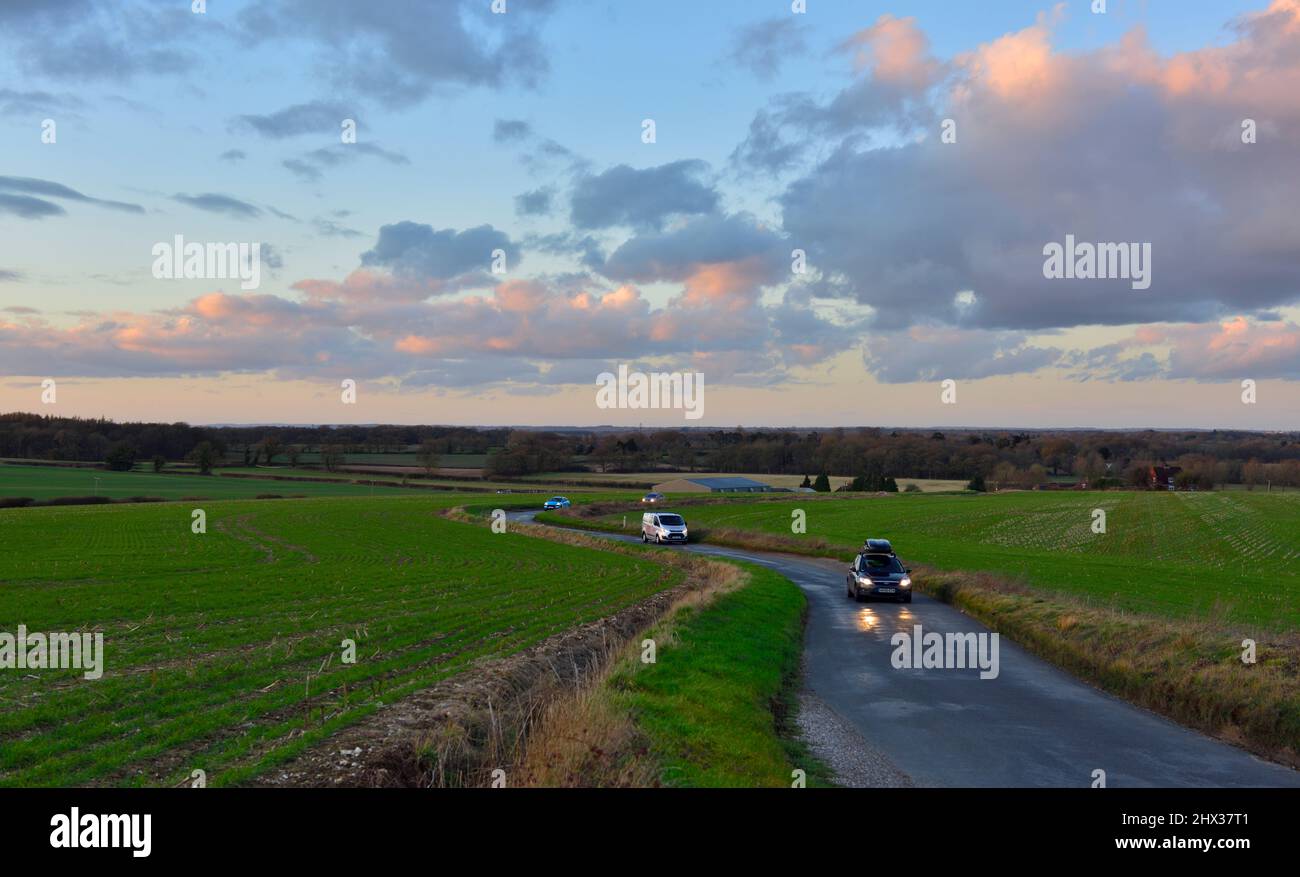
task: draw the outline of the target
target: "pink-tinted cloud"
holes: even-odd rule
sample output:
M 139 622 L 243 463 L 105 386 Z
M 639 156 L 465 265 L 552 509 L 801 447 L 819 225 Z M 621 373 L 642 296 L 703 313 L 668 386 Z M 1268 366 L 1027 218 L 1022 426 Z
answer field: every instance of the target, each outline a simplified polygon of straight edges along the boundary
M 1167 377 L 1205 380 L 1225 380 L 1287 378 L 1300 378 L 1300 325 L 1288 322 L 1252 322 L 1239 316 L 1218 323 L 1144 327 L 1136 331 L 1128 344 L 1133 347 L 1168 347 Z

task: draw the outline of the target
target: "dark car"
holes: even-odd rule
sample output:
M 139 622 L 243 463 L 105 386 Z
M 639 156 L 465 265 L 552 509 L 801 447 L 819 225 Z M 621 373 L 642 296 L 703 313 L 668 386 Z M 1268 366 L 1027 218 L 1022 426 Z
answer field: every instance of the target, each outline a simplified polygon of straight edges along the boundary
M 910 569 L 903 567 L 896 554 L 864 551 L 856 557 L 847 577 L 847 596 L 859 601 L 873 597 L 890 598 L 905 603 L 912 603 L 912 583 L 910 577 Z

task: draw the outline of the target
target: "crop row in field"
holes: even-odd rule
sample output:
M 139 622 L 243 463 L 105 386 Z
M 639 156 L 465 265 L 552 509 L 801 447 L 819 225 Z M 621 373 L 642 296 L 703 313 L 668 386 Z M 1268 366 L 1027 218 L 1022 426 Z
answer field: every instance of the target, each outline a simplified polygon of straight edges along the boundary
M 559 631 L 605 616 L 677 582 L 676 574 L 646 560 L 532 539 L 440 518 L 439 509 L 464 498 L 405 495 L 391 498 L 324 498 L 283 502 L 215 502 L 206 504 L 207 534 L 192 534 L 189 504 L 0 510 L 0 631 L 103 631 L 106 656 L 102 679 L 86 680 L 78 670 L 0 671 L 0 785 L 177 783 L 201 768 L 213 784 L 236 782 L 259 773 L 387 702 L 452 675 L 479 658 L 515 652 Z M 343 639 L 356 642 L 356 664 L 341 663 Z

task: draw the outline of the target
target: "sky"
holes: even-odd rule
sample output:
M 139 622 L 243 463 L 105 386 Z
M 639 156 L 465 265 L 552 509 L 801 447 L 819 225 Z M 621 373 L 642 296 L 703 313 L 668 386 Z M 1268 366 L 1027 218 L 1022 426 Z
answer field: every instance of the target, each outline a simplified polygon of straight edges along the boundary
M 173 0 L 0 0 L 0 411 L 200 423 L 430 423 L 495 425 L 1160 427 L 1300 429 L 1300 156 L 1300 0 L 1117 0 L 1062 3 L 826 0 L 751 0 L 620 2 L 494 0 L 286 0 L 274 3 Z M 679 408 L 598 408 L 597 377 L 623 364 L 633 371 L 702 374 L 705 388 L 699 420 Z M 257 287 L 204 266 L 198 277 L 166 277 L 156 254 L 179 238 L 190 243 L 258 247 Z M 1045 253 L 1068 240 L 1149 253 L 1149 276 L 1047 277 Z

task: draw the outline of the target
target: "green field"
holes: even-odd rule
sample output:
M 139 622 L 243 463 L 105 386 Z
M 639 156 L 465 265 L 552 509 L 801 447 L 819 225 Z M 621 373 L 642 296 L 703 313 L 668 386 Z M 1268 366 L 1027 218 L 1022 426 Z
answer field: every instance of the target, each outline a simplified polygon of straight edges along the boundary
M 118 472 L 100 469 L 45 466 L 0 465 L 0 497 L 29 497 L 39 500 L 68 496 L 100 495 L 116 499 L 124 499 L 136 496 L 158 497 L 175 500 L 184 497 L 202 497 L 214 499 L 252 498 L 260 494 L 323 496 L 357 496 L 382 495 L 409 495 L 410 491 L 400 488 L 369 487 L 361 485 L 226 478 L 215 476 L 161 474 L 147 471 Z
M 103 678 L 90 682 L 78 670 L 0 671 L 0 785 L 175 784 L 202 768 L 215 786 L 243 781 L 405 694 L 431 685 L 483 657 L 512 653 L 559 631 L 605 616 L 677 582 L 676 573 L 640 558 L 547 542 L 440 518 L 437 511 L 466 498 L 405 493 L 393 498 L 325 498 L 278 502 L 235 501 L 206 503 L 207 534 L 192 534 L 189 505 L 164 504 L 0 510 L 0 631 L 103 631 L 106 656 Z M 342 665 L 339 645 L 345 637 L 357 641 L 357 664 Z
M 851 552 L 867 537 L 889 538 L 904 559 L 947 569 L 990 571 L 1127 609 L 1183 616 L 1220 614 L 1224 617 L 1294 627 L 1300 624 L 1300 495 L 1253 492 L 1154 493 L 1152 492 L 1023 492 L 985 495 L 939 496 L 899 495 L 874 499 L 744 502 L 680 508 L 690 524 L 705 528 L 735 528 L 791 536 L 791 510 L 802 507 L 807 513 L 807 537 L 820 537 Z M 1106 534 L 1092 533 L 1093 508 L 1106 511 Z M 621 522 L 622 512 L 608 519 Z

